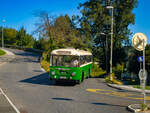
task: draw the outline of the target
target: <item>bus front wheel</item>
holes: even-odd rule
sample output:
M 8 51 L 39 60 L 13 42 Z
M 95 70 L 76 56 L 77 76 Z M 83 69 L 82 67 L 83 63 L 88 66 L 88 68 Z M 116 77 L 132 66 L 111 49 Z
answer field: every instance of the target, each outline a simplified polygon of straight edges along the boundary
M 82 80 L 81 80 L 83 83 L 84 79 L 84 72 L 82 72 Z
M 76 80 L 75 82 L 76 84 L 80 84 L 82 82 L 80 80 Z
M 89 68 L 88 78 L 90 78 L 91 77 L 90 72 L 91 72 Z

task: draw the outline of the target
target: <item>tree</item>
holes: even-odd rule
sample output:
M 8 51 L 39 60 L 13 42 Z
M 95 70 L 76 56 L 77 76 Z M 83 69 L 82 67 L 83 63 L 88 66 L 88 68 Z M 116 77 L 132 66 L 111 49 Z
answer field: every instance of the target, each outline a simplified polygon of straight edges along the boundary
M 32 36 L 26 33 L 26 30 L 22 27 L 18 32 L 16 37 L 17 39 L 17 45 L 21 47 L 32 48 L 34 44 L 34 40 Z
M 114 11 L 114 24 L 113 45 L 113 65 L 115 65 L 121 61 L 120 55 L 123 54 L 122 51 L 123 46 L 125 45 L 129 45 L 129 37 L 131 33 L 131 32 L 128 27 L 130 24 L 134 24 L 134 17 L 135 17 L 132 11 L 135 6 L 136 6 L 137 2 L 137 0 L 111 0 L 105 1 L 107 0 L 89 0 L 87 1 L 79 6 L 79 7 L 81 10 L 82 15 L 80 19 L 79 19 L 82 31 L 86 34 L 87 38 L 87 39 L 91 39 L 91 37 L 93 38 L 95 43 L 93 46 L 97 48 L 97 47 L 102 49 L 103 50 L 99 51 L 101 53 L 95 53 L 97 52 L 93 51 L 93 54 L 97 54 L 101 56 L 100 59 L 101 64 L 102 62 L 103 68 L 106 63 L 107 60 L 105 58 L 106 54 L 105 53 L 110 53 L 110 47 L 108 47 L 108 51 L 106 52 L 106 42 L 107 40 L 107 44 L 110 45 L 110 35 L 111 15 L 112 17 L 110 9 L 107 9 L 106 6 L 108 4 L 112 5 L 114 8 L 113 13 Z M 105 33 L 107 35 L 101 35 L 101 33 Z M 116 54 L 120 54 L 118 55 L 116 57 Z
M 68 15 L 62 15 L 58 17 L 55 17 L 51 16 L 47 13 L 40 12 L 42 13 L 39 14 L 40 20 L 40 22 L 36 24 L 38 33 L 40 34 L 40 37 L 42 37 L 44 44 L 44 50 L 48 52 L 49 54 L 53 49 L 58 48 L 65 48 L 67 47 L 80 48 L 78 49 L 86 47 L 85 46 L 83 39 L 83 35 L 81 33 L 79 29 L 74 26 L 72 21 Z
M 16 40 L 17 30 L 10 28 L 4 28 L 4 41 L 5 45 L 16 45 Z M 0 27 L 0 38 L 1 36 L 2 38 L 2 31 Z M 1 37 L 0 39 L 0 43 L 1 41 Z

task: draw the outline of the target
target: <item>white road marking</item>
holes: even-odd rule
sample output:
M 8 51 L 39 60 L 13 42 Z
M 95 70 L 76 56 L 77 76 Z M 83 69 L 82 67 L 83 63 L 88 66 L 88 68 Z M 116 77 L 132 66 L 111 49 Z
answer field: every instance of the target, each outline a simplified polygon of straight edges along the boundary
M 12 106 L 16 112 L 16 113 L 20 113 L 20 112 L 17 108 L 7 96 L 0 87 L 1 94 L 2 93 L 3 94 L 10 104 Z

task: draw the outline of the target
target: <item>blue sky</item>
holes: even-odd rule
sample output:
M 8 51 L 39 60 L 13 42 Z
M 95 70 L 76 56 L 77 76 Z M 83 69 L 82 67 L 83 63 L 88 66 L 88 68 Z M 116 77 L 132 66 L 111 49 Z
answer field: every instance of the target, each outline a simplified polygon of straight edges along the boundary
M 33 16 L 33 12 L 41 10 L 44 10 L 52 14 L 52 15 L 56 15 L 67 14 L 71 16 L 71 15 L 80 13 L 77 9 L 78 4 L 81 3 L 85 2 L 87 0 L 0 0 L 0 5 L 1 3 L 0 10 L 0 21 L 3 19 L 7 20 L 6 21 L 5 26 L 18 29 L 22 26 L 23 26 L 26 28 L 27 32 L 31 34 L 34 30 L 35 28 L 34 24 L 36 23 L 37 20 L 38 19 Z M 150 0 L 138 0 L 138 7 L 134 9 L 135 17 L 135 25 L 131 25 L 130 27 L 133 33 L 133 34 L 137 32 L 142 32 L 148 36 L 146 37 L 150 37 L 150 8 L 149 3 L 150 5 Z M 2 25 L 1 21 L 0 24 L 1 25 Z M 150 42 L 149 40 L 148 42 Z M 149 39 L 150 41 L 150 38 Z
M 135 24 L 130 26 L 131 30 L 133 33 L 133 34 L 138 32 L 142 32 L 143 33 L 147 36 L 148 40 L 148 43 L 150 43 L 150 0 L 138 0 L 138 7 L 133 10 L 135 11 L 133 11 L 135 14 Z

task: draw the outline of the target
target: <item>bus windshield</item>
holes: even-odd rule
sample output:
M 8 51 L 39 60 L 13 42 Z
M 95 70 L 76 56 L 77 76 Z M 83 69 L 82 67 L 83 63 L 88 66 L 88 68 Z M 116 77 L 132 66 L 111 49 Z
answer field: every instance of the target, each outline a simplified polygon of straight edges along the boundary
M 52 58 L 51 62 L 52 60 L 52 66 L 58 66 L 71 67 L 78 67 L 79 65 L 79 56 L 75 56 L 61 55 L 62 56 L 58 55 L 53 55 Z

